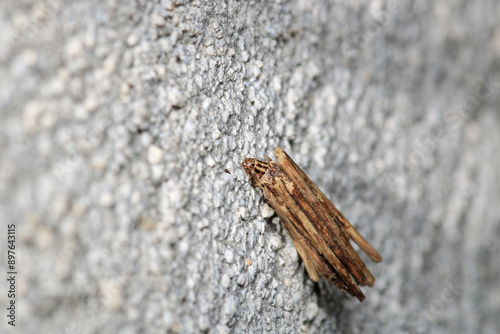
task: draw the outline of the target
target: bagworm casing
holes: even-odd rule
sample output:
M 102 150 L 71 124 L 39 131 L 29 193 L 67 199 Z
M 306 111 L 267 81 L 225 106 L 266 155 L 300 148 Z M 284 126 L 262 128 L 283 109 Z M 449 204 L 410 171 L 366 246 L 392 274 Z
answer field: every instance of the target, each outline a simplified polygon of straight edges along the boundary
M 251 158 L 245 159 L 242 164 L 246 172 L 251 178 L 252 186 L 261 188 L 268 203 L 273 207 L 291 238 L 302 260 L 311 279 L 317 281 L 322 276 L 342 290 L 362 301 L 366 298 L 358 286 L 373 286 L 374 278 L 350 243 L 351 238 L 374 262 L 380 262 L 382 258 L 325 196 L 318 188 L 282 149 L 276 148 L 274 152 L 279 162 L 272 161 L 268 156 L 266 162 Z

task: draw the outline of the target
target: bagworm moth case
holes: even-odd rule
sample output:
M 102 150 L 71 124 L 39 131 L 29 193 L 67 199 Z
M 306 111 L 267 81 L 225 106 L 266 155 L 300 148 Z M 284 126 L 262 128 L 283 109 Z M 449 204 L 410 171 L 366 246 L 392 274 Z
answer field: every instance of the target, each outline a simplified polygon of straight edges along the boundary
M 273 161 L 268 157 L 266 162 L 251 158 L 245 159 L 242 164 L 246 172 L 251 178 L 252 186 L 261 188 L 268 203 L 273 207 L 291 238 L 297 251 L 304 263 L 311 280 L 318 281 L 321 275 L 342 290 L 362 301 L 366 298 L 358 286 L 373 286 L 374 278 L 350 243 L 351 238 L 374 262 L 380 262 L 382 258 L 325 196 L 318 188 L 282 149 L 276 148 L 274 152 L 278 161 Z

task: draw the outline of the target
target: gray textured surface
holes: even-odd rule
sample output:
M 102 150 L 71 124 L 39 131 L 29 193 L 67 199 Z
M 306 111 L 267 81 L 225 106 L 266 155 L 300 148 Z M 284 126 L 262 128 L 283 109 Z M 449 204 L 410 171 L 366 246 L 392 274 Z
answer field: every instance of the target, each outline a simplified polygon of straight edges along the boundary
M 18 224 L 18 327 L 9 328 L 2 311 L 1 331 L 35 333 L 281 332 L 344 333 L 496 333 L 500 325 L 500 242 L 500 154 L 500 97 L 500 4 L 496 1 L 343 2 L 317 1 L 268 2 L 136 1 L 2 1 L 0 5 L 0 148 L 1 222 Z M 286 149 L 385 258 L 382 264 L 367 263 L 377 279 L 362 305 L 323 282 L 311 283 L 290 241 L 276 219 L 271 219 L 260 192 L 251 188 L 239 162 L 246 157 L 262 158 L 278 146 Z M 0 305 L 7 305 L 5 280 L 0 285 Z M 6 228 L 2 226 L 1 253 L 5 254 Z

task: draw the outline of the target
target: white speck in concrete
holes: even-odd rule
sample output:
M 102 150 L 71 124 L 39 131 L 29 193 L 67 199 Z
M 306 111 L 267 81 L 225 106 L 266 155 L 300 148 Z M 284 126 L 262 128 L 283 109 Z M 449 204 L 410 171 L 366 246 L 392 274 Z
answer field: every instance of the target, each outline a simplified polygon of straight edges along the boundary
M 127 44 L 129 47 L 133 47 L 137 45 L 139 41 L 139 37 L 135 34 L 131 34 L 127 39 Z
M 66 47 L 66 52 L 69 58 L 75 58 L 81 56 L 83 49 L 82 44 L 80 39 L 74 39 L 70 41 L 69 41 Z
M 243 286 L 245 285 L 246 281 L 245 275 L 244 274 L 240 274 L 238 277 L 237 281 L 238 285 Z
M 98 107 L 98 101 L 96 96 L 92 94 L 88 96 L 85 102 L 85 108 L 87 112 L 87 114 L 90 114 L 94 112 Z
M 245 51 L 241 52 L 241 58 L 243 62 L 247 62 L 249 59 L 249 53 Z
M 239 207 L 237 213 L 240 218 L 243 218 L 247 216 L 247 209 L 244 207 Z
M 175 4 L 173 0 L 165 0 L 163 3 L 164 6 L 166 10 L 171 11 L 173 11 L 175 8 Z
M 282 248 L 283 244 L 280 236 L 273 234 L 270 238 L 270 245 L 273 250 L 278 250 Z
M 105 192 L 101 194 L 99 198 L 99 204 L 103 207 L 107 208 L 112 206 L 115 202 L 115 200 L 114 195 L 110 192 Z
M 212 133 L 212 140 L 214 141 L 220 138 L 221 136 L 221 132 L 217 129 L 213 132 Z
M 154 25 L 156 25 L 158 27 L 163 27 L 165 24 L 165 19 L 161 16 L 157 14 L 154 15 L 152 20 Z
M 152 135 L 148 132 L 142 132 L 140 136 L 140 140 L 141 144 L 145 147 L 147 147 L 152 143 L 153 139 Z
M 224 274 L 221 279 L 221 283 L 223 287 L 227 289 L 228 287 L 229 289 L 230 283 L 231 278 L 228 276 L 230 275 Z
M 231 332 L 230 328 L 224 325 L 219 324 L 216 328 L 215 333 L 224 334 L 229 334 Z
M 225 252 L 225 258 L 226 262 L 230 264 L 234 262 L 234 254 L 232 250 L 228 249 Z
M 158 146 L 152 145 L 148 147 L 148 154 L 147 158 L 149 163 L 152 164 L 158 164 L 162 161 L 165 152 L 160 148 Z
M 175 107 L 180 107 L 184 106 L 185 102 L 184 96 L 183 95 L 177 87 L 169 87 L 166 91 L 166 96 L 169 102 Z
M 267 218 L 271 217 L 274 213 L 274 210 L 266 203 L 262 203 L 260 210 L 261 214 L 263 218 Z
M 276 94 L 280 94 L 281 92 L 281 79 L 277 76 L 276 75 L 271 83 L 271 84 Z
M 212 156 L 208 156 L 206 159 L 206 162 L 209 167 L 214 167 L 216 163 L 213 157 Z
M 99 284 L 99 290 L 101 301 L 103 306 L 109 309 L 115 310 L 122 306 L 123 300 L 123 292 L 121 286 L 117 280 L 111 279 L 103 279 Z

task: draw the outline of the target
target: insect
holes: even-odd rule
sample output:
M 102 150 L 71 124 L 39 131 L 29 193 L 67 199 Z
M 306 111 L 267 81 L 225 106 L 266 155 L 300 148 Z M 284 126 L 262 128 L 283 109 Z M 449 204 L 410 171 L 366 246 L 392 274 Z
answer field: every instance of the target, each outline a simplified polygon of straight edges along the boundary
M 318 281 L 321 276 L 352 296 L 356 296 L 361 303 L 365 297 L 359 286 L 373 286 L 374 278 L 350 243 L 352 239 L 369 257 L 373 262 L 379 262 L 383 259 L 378 252 L 370 245 L 295 163 L 283 149 L 277 148 L 273 151 L 277 159 L 277 163 L 267 156 L 267 162 L 251 158 L 244 159 L 242 165 L 245 171 L 251 177 L 252 186 L 261 188 L 268 203 L 273 207 L 290 236 L 297 251 L 303 262 L 310 277 L 314 281 Z

